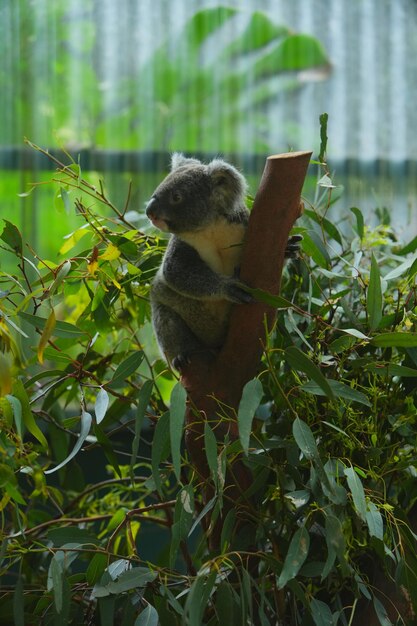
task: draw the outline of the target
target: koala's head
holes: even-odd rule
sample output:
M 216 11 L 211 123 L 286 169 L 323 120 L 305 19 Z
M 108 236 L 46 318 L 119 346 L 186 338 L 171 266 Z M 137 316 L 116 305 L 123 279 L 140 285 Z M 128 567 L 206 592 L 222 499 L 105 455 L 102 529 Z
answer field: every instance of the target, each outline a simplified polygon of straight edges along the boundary
M 247 186 L 244 177 L 231 165 L 220 159 L 216 159 L 207 164 L 203 163 L 196 159 L 184 157 L 181 153 L 174 153 L 172 157 L 171 171 L 157 188 L 146 206 L 146 214 L 155 226 L 164 231 L 175 233 L 195 231 L 205 227 L 220 218 L 233 219 L 233 215 L 242 210 L 245 204 L 245 197 Z

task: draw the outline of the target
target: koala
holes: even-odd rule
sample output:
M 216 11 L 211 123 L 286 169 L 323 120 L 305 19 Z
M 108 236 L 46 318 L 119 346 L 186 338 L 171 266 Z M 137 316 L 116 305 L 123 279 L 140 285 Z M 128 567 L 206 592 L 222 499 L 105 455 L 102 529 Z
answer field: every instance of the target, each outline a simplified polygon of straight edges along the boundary
M 193 354 L 207 355 L 218 351 L 224 342 L 227 330 L 230 310 L 233 303 L 246 304 L 252 302 L 253 298 L 238 277 L 239 266 L 249 215 L 246 205 L 247 182 L 237 169 L 220 158 L 205 164 L 194 158 L 187 158 L 180 153 L 174 153 L 169 174 L 156 189 L 146 206 L 146 214 L 153 224 L 162 231 L 172 233 L 160 267 L 155 277 L 151 290 L 152 321 L 160 349 L 169 362 L 180 371 L 188 364 Z M 300 237 L 291 237 L 287 250 L 287 256 L 294 256 L 298 248 L 297 243 Z

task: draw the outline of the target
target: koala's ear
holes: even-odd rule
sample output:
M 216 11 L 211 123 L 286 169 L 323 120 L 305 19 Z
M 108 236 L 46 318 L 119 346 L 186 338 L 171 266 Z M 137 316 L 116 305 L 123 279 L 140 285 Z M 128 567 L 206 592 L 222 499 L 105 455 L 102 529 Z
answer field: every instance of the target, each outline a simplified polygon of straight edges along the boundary
M 247 184 L 245 179 L 241 173 L 234 167 L 221 159 L 215 159 L 207 165 L 207 171 L 213 182 L 215 187 L 219 187 L 227 188 L 238 194 L 244 194 L 247 190 Z
M 182 153 L 178 152 L 174 152 L 171 157 L 171 172 L 180 167 L 193 165 L 201 165 L 201 162 L 197 159 L 185 157 Z

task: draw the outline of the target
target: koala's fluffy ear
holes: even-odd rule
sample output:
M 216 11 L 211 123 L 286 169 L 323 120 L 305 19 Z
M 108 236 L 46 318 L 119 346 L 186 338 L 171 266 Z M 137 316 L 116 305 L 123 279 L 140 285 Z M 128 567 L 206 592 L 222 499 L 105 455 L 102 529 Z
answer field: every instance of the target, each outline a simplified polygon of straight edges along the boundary
M 245 179 L 241 173 L 234 167 L 221 159 L 215 159 L 207 165 L 207 171 L 211 178 L 214 184 L 214 186 L 220 189 L 229 190 L 234 194 L 239 195 L 244 195 L 247 191 L 247 184 Z
M 172 153 L 171 162 L 171 172 L 180 167 L 193 165 L 191 166 L 201 165 L 201 162 L 197 159 L 185 157 L 182 153 L 178 152 Z

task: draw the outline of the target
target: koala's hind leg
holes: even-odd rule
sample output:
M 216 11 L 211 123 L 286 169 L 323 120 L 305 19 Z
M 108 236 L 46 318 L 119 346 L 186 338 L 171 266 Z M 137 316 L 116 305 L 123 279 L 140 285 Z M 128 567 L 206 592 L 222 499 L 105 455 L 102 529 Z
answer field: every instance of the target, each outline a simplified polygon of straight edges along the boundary
M 193 334 L 180 315 L 167 306 L 157 303 L 152 303 L 152 318 L 157 340 L 162 352 L 175 368 L 179 370 L 189 363 L 190 356 L 194 353 L 207 351 L 207 347 Z

